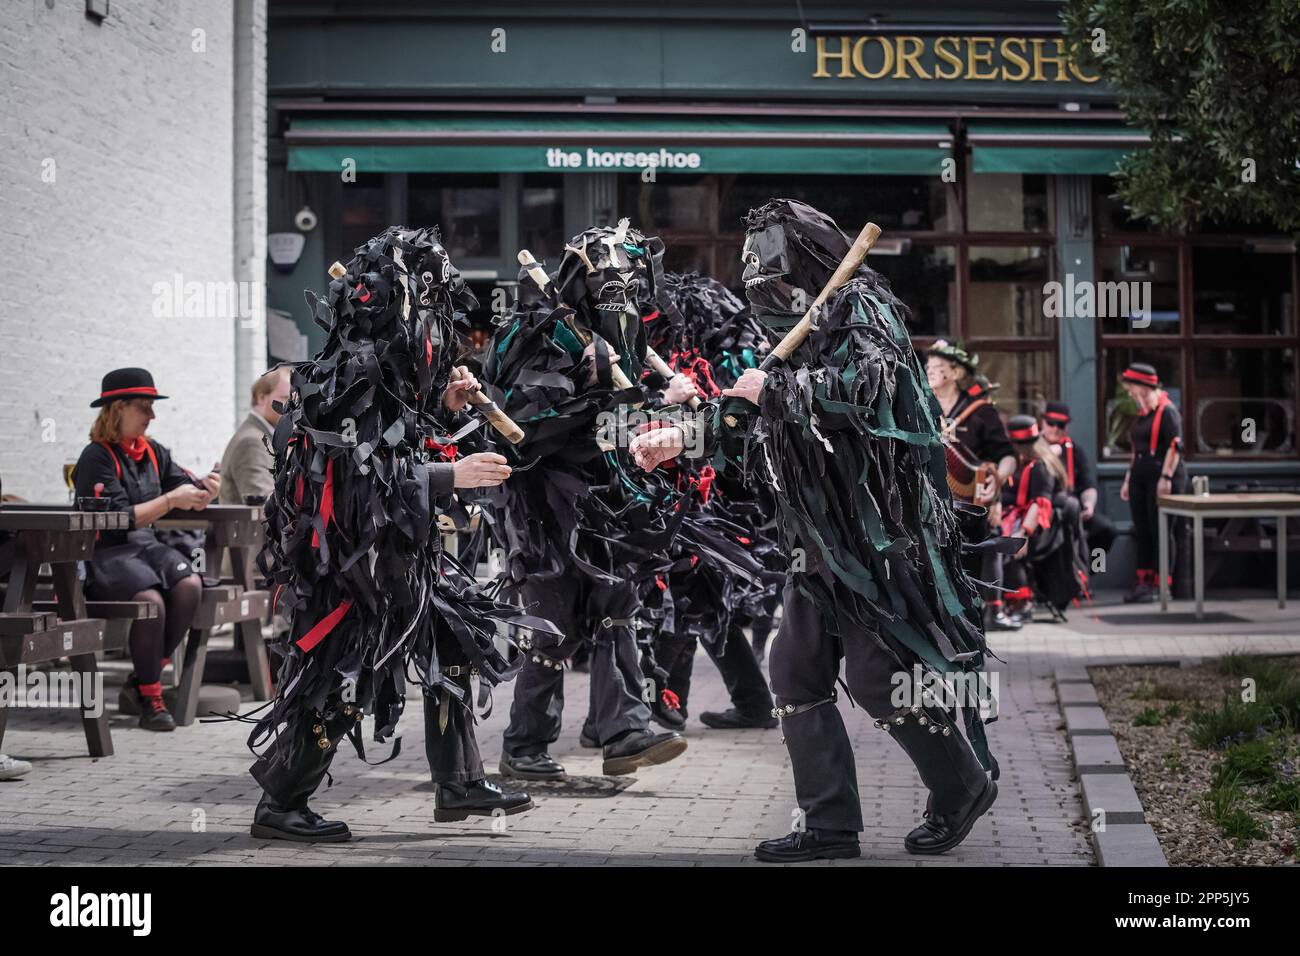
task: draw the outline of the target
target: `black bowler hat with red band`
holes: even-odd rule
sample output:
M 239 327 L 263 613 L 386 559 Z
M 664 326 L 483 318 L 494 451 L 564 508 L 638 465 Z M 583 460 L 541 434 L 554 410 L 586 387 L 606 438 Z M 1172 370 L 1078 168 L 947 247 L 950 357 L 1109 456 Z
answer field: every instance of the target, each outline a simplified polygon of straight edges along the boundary
M 159 394 L 154 384 L 153 378 L 150 372 L 141 368 L 123 368 L 108 372 L 102 379 L 101 394 L 89 407 L 96 408 L 117 400 L 123 400 L 136 398 L 167 399 L 166 395 Z
M 1037 440 L 1040 434 L 1037 420 L 1033 416 L 1025 415 L 1016 415 L 1007 420 L 1007 433 L 1010 440 L 1014 443 L 1031 443 Z
M 1121 375 L 1122 380 L 1154 388 L 1161 387 L 1157 371 L 1153 366 L 1145 363 L 1133 362 L 1125 369 Z
M 1069 406 L 1063 402 L 1050 401 L 1046 403 L 1042 419 L 1047 423 L 1063 427 L 1069 424 L 1071 417 Z

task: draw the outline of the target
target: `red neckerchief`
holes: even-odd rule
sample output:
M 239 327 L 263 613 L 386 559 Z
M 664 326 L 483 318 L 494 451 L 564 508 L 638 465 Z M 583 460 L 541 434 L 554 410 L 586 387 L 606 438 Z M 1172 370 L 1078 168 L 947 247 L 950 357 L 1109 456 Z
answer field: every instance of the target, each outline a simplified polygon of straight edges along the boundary
M 147 441 L 142 435 L 137 437 L 130 443 L 119 441 L 118 445 L 133 461 L 138 462 L 142 461 L 147 449 Z

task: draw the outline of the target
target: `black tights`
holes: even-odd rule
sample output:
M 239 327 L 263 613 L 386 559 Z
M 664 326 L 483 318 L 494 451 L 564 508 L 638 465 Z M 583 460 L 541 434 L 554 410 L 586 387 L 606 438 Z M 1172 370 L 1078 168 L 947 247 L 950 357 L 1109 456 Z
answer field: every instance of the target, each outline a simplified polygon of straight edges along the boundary
M 136 676 L 142 685 L 158 683 L 161 677 L 163 658 L 170 656 L 180 644 L 193 620 L 202 596 L 202 585 L 200 575 L 190 574 L 165 593 L 157 589 L 149 589 L 136 593 L 130 600 L 153 603 L 158 609 L 158 618 L 137 620 L 132 627 L 129 644 Z

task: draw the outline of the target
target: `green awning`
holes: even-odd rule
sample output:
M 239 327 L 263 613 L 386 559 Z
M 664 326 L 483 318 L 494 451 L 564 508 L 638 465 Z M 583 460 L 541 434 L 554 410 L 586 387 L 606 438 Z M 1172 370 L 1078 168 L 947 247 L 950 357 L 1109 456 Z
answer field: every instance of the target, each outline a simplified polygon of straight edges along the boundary
M 973 172 L 980 173 L 1091 174 L 1113 174 L 1123 156 L 1141 148 L 1149 142 L 1147 134 L 1134 128 L 1112 123 L 1005 123 L 969 121 L 967 125 L 967 140 L 972 149 Z
M 658 173 L 938 174 L 951 152 L 951 133 L 944 123 L 845 118 L 733 118 L 710 116 L 606 115 L 561 115 L 521 112 L 494 114 L 449 114 L 425 117 L 363 116 L 294 116 L 285 135 L 289 170 L 338 173 L 348 158 L 363 172 L 640 172 L 653 165 Z

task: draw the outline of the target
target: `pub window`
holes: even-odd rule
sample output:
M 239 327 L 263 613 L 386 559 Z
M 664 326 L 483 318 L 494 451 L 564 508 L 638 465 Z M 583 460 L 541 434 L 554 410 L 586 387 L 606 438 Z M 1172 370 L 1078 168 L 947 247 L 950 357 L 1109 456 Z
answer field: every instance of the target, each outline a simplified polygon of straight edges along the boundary
M 903 247 L 898 255 L 873 255 L 869 260 L 869 265 L 884 275 L 895 293 L 910 309 L 909 331 L 911 335 L 936 337 L 953 334 L 957 306 L 957 252 L 955 246 L 934 246 L 913 243 Z
M 1045 402 L 1057 398 L 1056 375 L 1056 358 L 1054 353 L 1040 349 L 1012 351 L 980 349 L 980 372 L 1000 386 L 994 397 L 1000 413 L 1007 417 L 1018 414 L 1040 414 Z
M 557 260 L 562 253 L 566 237 L 564 232 L 563 179 L 560 174 L 525 174 L 522 178 L 519 209 L 521 246 L 533 252 L 538 259 L 548 261 Z
M 1196 333 L 1203 334 L 1246 335 L 1279 335 L 1293 331 L 1294 302 L 1292 288 L 1292 256 L 1255 252 L 1243 247 L 1231 248 L 1199 247 L 1193 249 L 1193 313 Z
M 1105 335 L 1139 334 L 1176 335 L 1180 332 L 1180 282 L 1179 253 L 1176 246 L 1135 244 L 1099 248 L 1095 260 L 1095 272 L 1097 277 L 1095 313 Z
M 968 326 L 970 336 L 991 338 L 1050 337 L 1057 319 L 1047 319 L 1043 291 L 1052 274 L 1050 249 L 1038 246 L 972 246 L 969 250 L 969 287 Z
M 1036 174 L 992 173 L 970 174 L 967 201 L 968 229 L 972 232 L 1050 233 L 1052 229 L 1052 205 L 1049 199 L 1049 176 Z
M 1114 195 L 1113 180 L 1098 176 L 1094 183 L 1099 234 L 1095 255 L 1098 280 L 1143 283 L 1151 306 L 1150 323 L 1143 327 L 1122 317 L 1106 317 L 1097 322 L 1101 360 L 1099 391 L 1106 398 L 1099 412 L 1104 457 L 1127 457 L 1126 427 L 1133 409 L 1118 385 L 1118 376 L 1129 359 L 1154 364 L 1183 417 L 1185 451 L 1191 459 L 1250 458 L 1295 458 L 1300 399 L 1297 393 L 1297 364 L 1300 348 L 1297 326 L 1297 259 L 1294 243 L 1266 226 L 1234 223 L 1207 226 L 1184 236 L 1160 235 L 1130 218 Z
M 498 174 L 435 174 L 415 173 L 407 177 L 409 220 L 414 223 L 427 224 L 437 223 L 441 228 L 443 243 L 455 264 L 465 260 L 497 260 L 502 256 L 501 215 L 502 192 Z
M 341 184 L 340 207 L 336 227 L 330 232 L 336 232 L 336 236 L 331 236 L 331 245 L 339 251 L 330 253 L 347 260 L 351 255 L 344 255 L 381 232 L 389 225 L 387 203 L 387 180 L 385 175 L 373 173 L 357 173 L 355 182 L 344 183 L 337 177 L 331 177 Z
M 1203 455 L 1221 456 L 1290 455 L 1295 453 L 1296 371 L 1294 349 L 1196 348 L 1194 354 L 1196 452 Z

